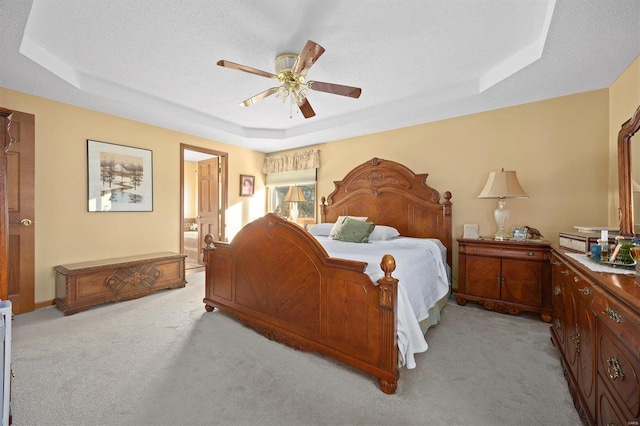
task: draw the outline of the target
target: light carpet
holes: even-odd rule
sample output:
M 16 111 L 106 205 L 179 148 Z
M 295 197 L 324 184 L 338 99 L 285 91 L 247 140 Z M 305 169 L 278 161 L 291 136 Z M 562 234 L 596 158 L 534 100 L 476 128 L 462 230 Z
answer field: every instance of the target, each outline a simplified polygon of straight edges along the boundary
M 540 321 L 537 315 L 510 316 L 487 311 L 471 303 L 461 308 L 452 299 L 443 311 L 441 323 L 427 331 L 428 351 L 417 355 L 417 369 L 401 369 L 397 393 L 389 396 L 380 391 L 376 379 L 322 355 L 298 351 L 267 339 L 223 313 L 204 311 L 204 272 L 187 275 L 187 288 L 163 291 L 137 300 L 100 306 L 65 318 L 54 306 L 14 317 L 13 326 L 13 361 L 12 408 L 14 425 L 206 425 L 219 424 L 264 425 L 547 425 L 580 425 L 580 421 L 569 394 L 556 350 L 550 342 L 549 325 Z

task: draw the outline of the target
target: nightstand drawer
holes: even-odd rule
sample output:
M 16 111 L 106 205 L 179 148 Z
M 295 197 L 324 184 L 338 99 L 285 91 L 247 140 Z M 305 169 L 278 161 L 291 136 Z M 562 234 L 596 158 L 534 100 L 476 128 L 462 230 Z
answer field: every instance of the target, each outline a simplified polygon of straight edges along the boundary
M 545 252 L 544 250 L 531 249 L 527 248 L 505 247 L 498 247 L 476 246 L 471 245 L 466 247 L 466 255 L 472 255 L 485 256 L 516 259 L 540 261 L 544 260 Z

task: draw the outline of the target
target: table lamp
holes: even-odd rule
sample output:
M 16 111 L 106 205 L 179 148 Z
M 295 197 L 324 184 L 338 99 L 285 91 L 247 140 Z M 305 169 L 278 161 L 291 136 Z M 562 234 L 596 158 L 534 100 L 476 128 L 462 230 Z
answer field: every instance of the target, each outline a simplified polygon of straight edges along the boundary
M 291 186 L 288 191 L 285 197 L 284 201 L 292 204 L 290 212 L 291 217 L 293 222 L 297 222 L 298 216 L 299 215 L 298 208 L 298 202 L 305 202 L 307 201 L 304 196 L 302 189 L 302 187 L 296 186 Z
M 502 170 L 490 173 L 486 183 L 478 198 L 487 198 L 498 199 L 498 207 L 493 211 L 494 219 L 497 225 L 497 230 L 493 237 L 496 240 L 502 241 L 508 239 L 510 235 L 505 232 L 505 226 L 509 218 L 510 210 L 505 208 L 505 198 L 528 198 L 528 196 L 524 191 L 518 181 L 515 171 L 505 171 L 504 168 Z

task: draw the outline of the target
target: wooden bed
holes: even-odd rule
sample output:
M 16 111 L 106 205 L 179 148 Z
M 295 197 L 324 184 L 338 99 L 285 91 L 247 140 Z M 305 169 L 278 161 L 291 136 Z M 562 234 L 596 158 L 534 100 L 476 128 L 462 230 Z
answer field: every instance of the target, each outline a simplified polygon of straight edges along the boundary
M 302 350 L 320 352 L 377 377 L 382 391 L 389 394 L 395 392 L 399 376 L 396 325 L 398 282 L 392 275 L 396 262 L 390 254 L 380 259 L 384 276 L 375 283 L 364 272 L 367 263 L 329 257 L 317 240 L 304 229 L 273 214 L 268 214 L 242 228 L 231 243 L 215 242 L 210 234 L 205 237 L 204 260 L 206 267 L 205 307 L 209 311 L 218 308 L 234 315 L 245 324 L 269 338 Z M 403 236 L 439 239 L 447 247 L 447 263 L 451 265 L 452 248 L 451 193 L 444 192 L 444 203 L 440 203 L 440 193 L 426 184 L 427 174 L 414 174 L 410 169 L 396 162 L 374 158 L 350 171 L 342 181 L 335 181 L 335 189 L 320 206 L 322 222 L 334 222 L 339 215 L 365 216 L 378 225 L 394 226 Z

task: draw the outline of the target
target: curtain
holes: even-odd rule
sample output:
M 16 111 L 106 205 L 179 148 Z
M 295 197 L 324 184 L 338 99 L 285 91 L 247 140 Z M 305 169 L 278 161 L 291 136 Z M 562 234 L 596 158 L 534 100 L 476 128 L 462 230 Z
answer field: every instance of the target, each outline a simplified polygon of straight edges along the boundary
M 268 174 L 305 170 L 312 169 L 316 169 L 320 167 L 320 150 L 316 149 L 314 150 L 302 151 L 285 154 L 271 156 L 267 156 L 264 161 L 263 168 L 263 173 Z

